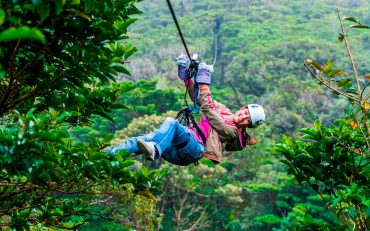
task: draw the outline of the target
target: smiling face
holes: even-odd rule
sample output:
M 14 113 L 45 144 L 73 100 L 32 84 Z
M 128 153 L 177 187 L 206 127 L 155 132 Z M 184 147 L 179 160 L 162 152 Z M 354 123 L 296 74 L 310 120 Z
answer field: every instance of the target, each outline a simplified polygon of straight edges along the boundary
M 244 107 L 237 111 L 234 115 L 234 120 L 233 122 L 238 126 L 244 127 L 248 127 L 248 126 L 251 122 L 251 118 L 250 113 L 248 108 Z

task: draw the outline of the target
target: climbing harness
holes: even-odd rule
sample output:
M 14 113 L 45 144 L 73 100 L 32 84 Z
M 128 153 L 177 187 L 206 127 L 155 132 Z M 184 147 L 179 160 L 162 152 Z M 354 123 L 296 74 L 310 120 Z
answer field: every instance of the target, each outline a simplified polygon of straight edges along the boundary
M 194 128 L 202 139 L 204 146 L 206 143 L 206 138 L 203 132 L 197 124 L 195 120 L 190 107 L 189 106 L 185 106 L 179 111 L 176 117 L 180 124 L 184 124 L 182 125 L 187 126 Z
M 178 120 L 180 124 L 185 125 L 183 126 L 191 127 L 196 130 L 196 131 L 201 138 L 203 142 L 204 146 L 206 143 L 206 138 L 203 132 L 197 124 L 192 113 L 191 108 L 187 105 L 188 106 L 184 106 L 178 113 L 176 117 L 176 120 Z M 200 163 L 197 161 L 193 163 L 195 164 L 193 165 L 197 165 Z

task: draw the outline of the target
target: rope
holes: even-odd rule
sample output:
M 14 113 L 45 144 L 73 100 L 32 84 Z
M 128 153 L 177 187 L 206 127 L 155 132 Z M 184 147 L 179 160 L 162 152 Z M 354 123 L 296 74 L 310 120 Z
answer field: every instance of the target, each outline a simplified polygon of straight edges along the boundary
M 187 47 L 185 40 L 178 22 L 170 0 L 166 0 L 173 19 L 174 21 L 179 34 L 183 45 L 186 51 L 188 57 L 190 61 L 191 61 L 190 66 L 188 69 L 188 73 L 191 77 L 192 76 L 197 73 L 198 68 L 197 63 L 191 58 L 190 53 Z M 186 99 L 188 91 L 188 87 L 187 85 L 184 99 L 184 105 L 187 106 L 187 102 Z M 198 105 L 197 107 L 196 102 L 194 99 L 194 108 L 196 109 L 195 112 L 199 112 Z M 198 91 L 197 90 L 195 87 L 194 92 Z M 195 83 L 196 87 L 197 86 L 196 84 L 196 80 Z
M 177 120 L 185 122 L 187 126 L 192 125 L 193 127 L 197 132 L 201 138 L 205 146 L 206 142 L 206 138 L 202 131 L 196 123 L 191 111 L 187 104 L 186 98 L 188 91 L 188 87 L 187 85 L 184 100 L 184 106 L 178 113 L 176 117 Z M 170 0 L 167 0 L 167 3 L 172 16 L 179 34 L 180 36 L 188 57 L 191 62 L 190 68 L 188 70 L 190 75 L 191 75 L 197 72 L 198 68 L 197 63 L 191 57 L 189 52 L 184 38 L 182 33 L 178 22 L 174 11 L 171 4 Z M 196 109 L 197 108 L 196 101 L 194 99 L 194 104 Z M 197 87 L 196 81 L 195 79 L 195 84 Z M 195 93 L 195 99 L 196 99 L 197 98 Z M 197 92 L 197 90 L 194 91 Z
M 190 61 L 191 59 L 191 57 L 189 52 L 184 38 L 182 33 L 178 22 L 175 14 L 171 4 L 170 0 L 167 0 L 167 3 L 172 16 L 177 28 L 178 32 L 180 36 L 185 49 L 188 57 L 189 59 Z

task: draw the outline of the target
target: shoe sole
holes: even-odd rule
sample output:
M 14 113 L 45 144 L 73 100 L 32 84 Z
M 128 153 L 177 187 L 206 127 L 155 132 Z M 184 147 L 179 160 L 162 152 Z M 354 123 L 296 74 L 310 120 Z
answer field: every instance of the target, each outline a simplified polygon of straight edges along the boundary
M 152 157 L 149 150 L 150 150 L 148 146 L 147 147 L 146 143 L 140 140 L 138 140 L 137 143 L 139 149 L 144 153 L 146 160 L 154 161 L 154 157 L 153 159 Z

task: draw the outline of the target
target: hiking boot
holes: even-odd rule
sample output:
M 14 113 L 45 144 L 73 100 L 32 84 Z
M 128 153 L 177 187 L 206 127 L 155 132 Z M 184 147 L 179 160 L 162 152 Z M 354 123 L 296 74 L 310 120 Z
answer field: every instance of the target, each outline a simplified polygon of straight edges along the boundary
M 137 143 L 138 147 L 145 155 L 146 160 L 147 160 L 153 161 L 155 158 L 155 156 L 156 150 L 154 145 L 156 144 L 153 142 L 146 142 L 142 140 L 137 140 Z

